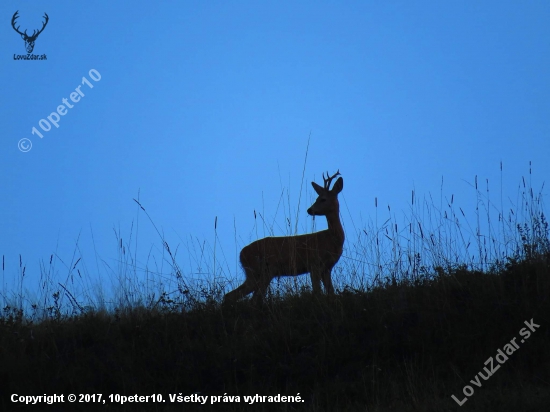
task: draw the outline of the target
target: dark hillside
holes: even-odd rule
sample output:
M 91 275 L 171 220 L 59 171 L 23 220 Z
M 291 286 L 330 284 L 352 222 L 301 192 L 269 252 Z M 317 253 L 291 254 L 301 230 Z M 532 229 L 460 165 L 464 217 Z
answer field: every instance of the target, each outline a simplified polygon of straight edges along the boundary
M 199 304 L 187 313 L 137 308 L 112 314 L 92 313 L 70 318 L 54 318 L 35 325 L 26 321 L 16 311 L 6 308 L 0 331 L 1 397 L 3 410 L 18 410 L 10 400 L 11 394 L 102 394 L 139 395 L 162 394 L 165 403 L 127 404 L 126 410 L 245 410 L 244 395 L 299 395 L 303 403 L 277 403 L 277 410 L 334 411 L 338 410 L 401 411 L 546 411 L 550 404 L 550 255 L 546 254 L 508 263 L 498 271 L 483 273 L 460 268 L 446 272 L 440 269 L 418 281 L 389 284 L 366 291 L 344 290 L 333 299 L 314 296 L 307 292 L 278 299 L 272 298 L 260 309 L 245 300 L 225 309 L 215 302 Z M 170 403 L 169 394 L 223 395 L 240 396 L 240 403 L 196 404 Z M 519 348 L 486 380 L 479 377 L 490 364 L 486 362 L 515 337 Z M 474 391 L 461 408 L 451 396 L 463 402 L 466 384 Z M 104 406 L 80 403 L 77 410 L 104 410 Z M 528 338 L 521 332 L 531 320 L 536 325 Z M 253 410 L 269 409 L 271 402 L 253 405 Z M 51 409 L 43 405 L 33 405 L 32 410 Z M 481 387 L 471 383 L 478 376 Z

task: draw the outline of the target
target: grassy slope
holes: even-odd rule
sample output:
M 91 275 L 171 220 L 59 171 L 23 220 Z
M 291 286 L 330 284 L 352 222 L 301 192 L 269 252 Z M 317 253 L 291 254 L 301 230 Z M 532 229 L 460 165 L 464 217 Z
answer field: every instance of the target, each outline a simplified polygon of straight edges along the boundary
M 37 303 L 30 305 L 35 314 L 23 313 L 22 301 L 31 302 L 22 294 L 25 269 L 20 260 L 21 284 L 15 299 L 3 298 L 8 303 L 0 317 L 0 410 L 15 410 L 19 406 L 10 402 L 10 395 L 93 394 L 149 395 L 162 394 L 166 402 L 123 406 L 88 404 L 29 405 L 28 410 L 244 410 L 274 410 L 339 411 L 550 411 L 550 230 L 543 211 L 542 194 L 536 195 L 523 178 L 520 207 L 492 218 L 489 194 L 479 192 L 476 178 L 476 224 L 471 228 L 461 207 L 442 197 L 440 206 L 411 197 L 411 216 L 398 224 L 392 215 L 383 225 L 364 228 L 347 248 L 343 267 L 335 268 L 333 276 L 342 289 L 333 299 L 293 289 L 269 298 L 263 307 L 256 307 L 246 300 L 224 308 L 218 303 L 223 289 L 216 281 L 195 287 L 189 284 L 166 241 L 162 239 L 181 296 L 175 298 L 164 291 L 140 293 L 136 266 L 118 234 L 120 272 L 112 274 L 121 281 L 119 310 L 90 312 L 91 307 L 104 307 L 101 302 L 77 302 L 65 284 L 53 282 L 52 254 L 43 274 L 49 286 Z M 169 403 L 169 394 L 193 395 L 241 395 L 241 402 L 213 405 Z M 514 337 L 519 347 L 487 381 L 479 377 L 490 357 L 495 357 Z M 300 395 L 304 402 L 245 406 L 242 395 Z M 531 320 L 541 326 L 521 343 L 520 330 Z M 201 249 L 195 263 L 206 271 L 224 277 L 217 266 L 208 268 Z M 475 391 L 461 407 L 450 396 L 463 401 L 466 384 Z M 82 315 L 67 315 L 67 302 Z M 69 267 L 71 276 L 81 257 Z M 83 266 L 83 278 L 92 276 Z M 478 377 L 481 388 L 470 383 Z M 484 272 L 469 269 L 490 268 Z M 147 302 L 144 308 L 135 302 Z M 486 218 L 479 216 L 485 208 Z
M 0 389 L 3 410 L 14 410 L 8 399 L 11 393 L 28 394 L 78 393 L 161 394 L 168 400 L 168 394 L 265 395 L 301 395 L 305 402 L 298 404 L 279 404 L 276 410 L 333 411 L 337 410 L 400 411 L 547 411 L 550 406 L 550 254 L 512 263 L 496 273 L 483 273 L 457 269 L 445 274 L 442 270 L 415 283 L 388 284 L 368 291 L 344 291 L 331 300 L 306 293 L 271 300 L 260 309 L 245 301 L 223 309 L 215 302 L 199 304 L 192 310 L 185 312 L 134 309 L 114 314 L 91 313 L 77 317 L 51 319 L 38 324 L 29 324 L 14 312 L 5 316 L 0 324 Z M 481 388 L 473 387 L 476 393 L 460 408 L 450 395 L 463 399 L 462 388 L 482 370 L 485 362 L 515 336 L 520 347 Z M 167 404 L 129 405 L 127 410 L 190 410 L 191 405 Z M 541 327 L 521 344 L 519 331 L 530 318 Z M 243 402 L 212 408 L 218 410 L 243 410 Z M 97 405 L 88 405 L 89 410 L 104 410 Z M 268 409 L 265 405 L 256 405 L 253 410 Z M 195 407 L 199 410 L 211 410 L 208 406 Z M 77 410 L 87 410 L 82 403 Z

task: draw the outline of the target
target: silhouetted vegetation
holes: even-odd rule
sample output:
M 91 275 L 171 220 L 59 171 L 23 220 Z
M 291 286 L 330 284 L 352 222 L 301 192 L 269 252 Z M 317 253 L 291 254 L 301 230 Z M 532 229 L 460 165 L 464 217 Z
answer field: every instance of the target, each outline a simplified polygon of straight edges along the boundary
M 498 238 L 489 220 L 488 237 L 482 237 L 478 226 L 471 237 L 479 258 L 473 259 L 462 225 L 453 216 L 453 200 L 447 201 L 448 211 L 431 206 L 430 225 L 419 220 L 414 209 L 406 231 L 401 233 L 393 220 L 378 228 L 370 229 L 348 249 L 349 263 L 343 265 L 335 297 L 312 295 L 307 277 L 294 288 L 291 281 L 274 286 L 262 306 L 245 299 L 230 305 L 220 305 L 223 289 L 218 282 L 192 289 L 165 243 L 179 287 L 179 294 L 162 293 L 155 298 L 144 296 L 141 305 L 123 305 L 107 311 L 78 301 L 64 285 L 50 293 L 52 297 L 36 316 L 15 305 L 7 305 L 0 320 L 0 404 L 4 410 L 18 410 L 18 404 L 10 403 L 10 395 L 102 394 L 107 405 L 89 403 L 28 406 L 28 410 L 203 410 L 410 411 L 547 411 L 550 405 L 550 250 L 549 229 L 540 199 L 526 187 L 520 209 L 525 211 L 521 220 L 506 219 L 500 212 L 497 226 L 503 229 Z M 240 403 L 170 403 L 169 394 L 240 396 Z M 161 394 L 166 402 L 117 405 L 110 402 L 108 394 L 133 395 Z M 244 395 L 299 395 L 304 402 L 245 404 Z M 518 349 L 501 365 L 495 357 L 514 339 Z M 464 401 L 463 388 L 468 385 L 475 391 L 461 407 L 451 396 Z M 491 370 L 490 357 L 494 357 L 493 374 L 486 380 L 479 377 Z M 61 295 L 73 311 L 63 310 Z M 524 328 L 531 333 L 528 338 L 519 331 Z M 385 248 L 390 247 L 389 258 L 384 258 Z M 525 322 L 541 326 L 530 329 Z M 477 379 L 481 388 L 470 382 Z M 390 243 L 382 246 L 382 238 Z

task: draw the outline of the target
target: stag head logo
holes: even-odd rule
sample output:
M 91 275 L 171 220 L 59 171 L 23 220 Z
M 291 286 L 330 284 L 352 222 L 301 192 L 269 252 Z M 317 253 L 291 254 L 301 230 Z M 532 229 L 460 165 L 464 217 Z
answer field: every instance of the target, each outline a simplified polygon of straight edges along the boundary
M 49 18 L 47 14 L 44 15 L 45 20 L 41 29 L 39 30 L 34 30 L 31 36 L 27 35 L 27 29 L 25 32 L 21 32 L 19 29 L 20 26 L 15 27 L 16 21 L 18 17 L 18 11 L 16 11 L 13 16 L 11 22 L 13 27 L 16 32 L 20 34 L 22 38 L 25 42 L 25 47 L 28 53 L 32 53 L 34 48 L 35 42 L 40 33 L 44 30 L 49 20 Z

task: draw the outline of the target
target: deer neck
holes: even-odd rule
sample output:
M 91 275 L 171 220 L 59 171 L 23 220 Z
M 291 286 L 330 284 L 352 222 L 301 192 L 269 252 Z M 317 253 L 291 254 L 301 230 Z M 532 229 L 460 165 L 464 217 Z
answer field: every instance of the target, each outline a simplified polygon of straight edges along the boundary
M 341 244 L 345 243 L 344 242 L 345 236 L 344 232 L 339 216 L 339 211 L 335 212 L 327 215 L 326 216 L 328 227 L 327 231 Z

